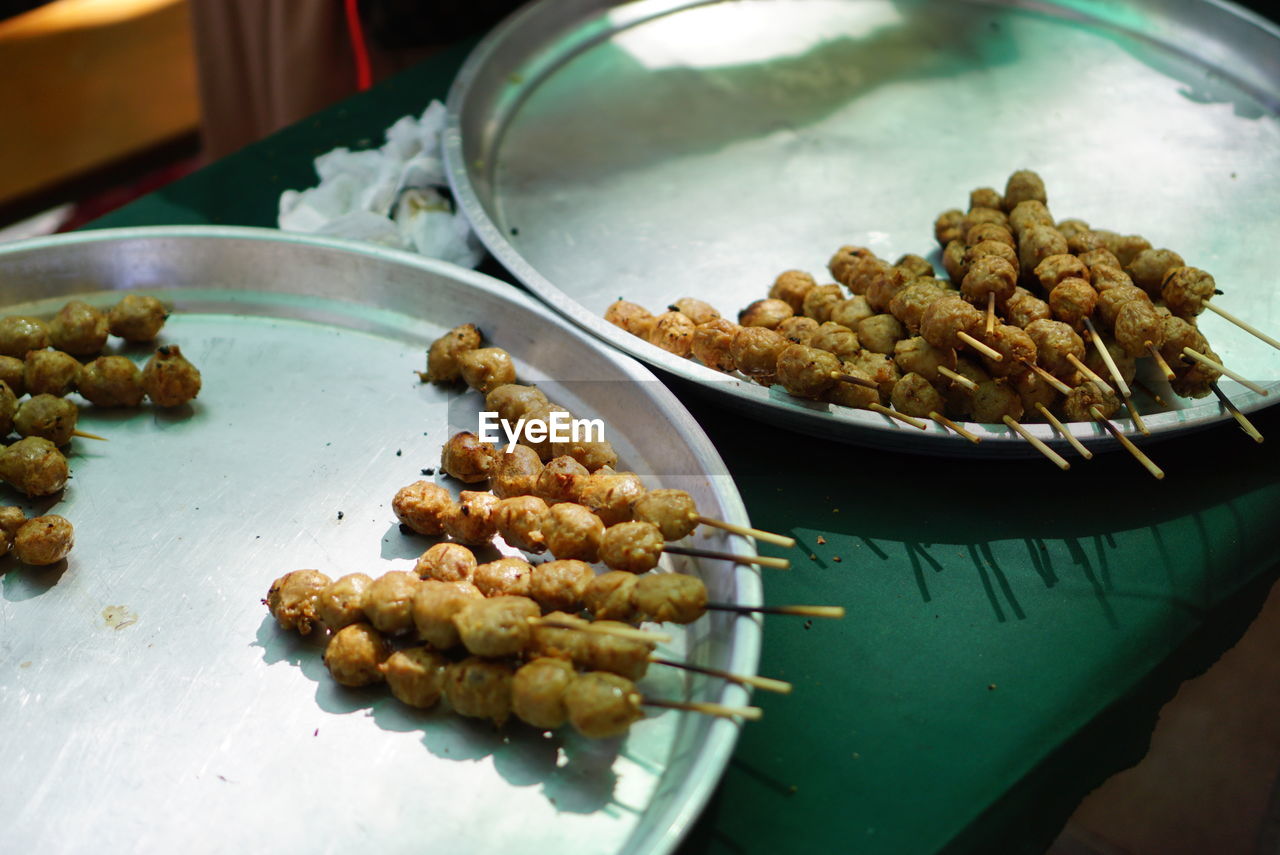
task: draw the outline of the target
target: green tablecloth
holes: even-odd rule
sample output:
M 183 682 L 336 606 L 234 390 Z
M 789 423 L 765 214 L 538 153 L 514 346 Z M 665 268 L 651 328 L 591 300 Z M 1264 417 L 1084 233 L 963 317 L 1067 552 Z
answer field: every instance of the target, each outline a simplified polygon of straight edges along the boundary
M 796 683 L 792 697 L 756 696 L 767 716 L 747 728 L 718 793 L 684 847 L 686 852 L 1042 852 L 1081 797 L 1108 775 L 1142 757 L 1158 709 L 1182 680 L 1209 665 L 1246 627 L 1278 573 L 1280 464 L 1271 442 L 1257 447 L 1231 424 L 1151 448 L 1169 476 L 1157 483 L 1123 453 L 1109 454 L 1063 474 L 1044 461 L 947 461 L 870 451 L 751 424 L 678 382 L 674 387 L 710 435 L 733 474 L 755 525 L 797 535 L 793 573 L 771 573 L 765 582 L 768 601 L 842 603 L 851 613 L 843 623 L 769 618 L 761 671 Z M 466 51 L 463 45 L 96 221 L 94 227 L 196 223 L 274 226 L 279 192 L 314 184 L 312 158 L 336 146 L 376 146 L 389 123 L 443 96 Z M 1280 412 L 1255 418 L 1264 435 L 1280 438 Z

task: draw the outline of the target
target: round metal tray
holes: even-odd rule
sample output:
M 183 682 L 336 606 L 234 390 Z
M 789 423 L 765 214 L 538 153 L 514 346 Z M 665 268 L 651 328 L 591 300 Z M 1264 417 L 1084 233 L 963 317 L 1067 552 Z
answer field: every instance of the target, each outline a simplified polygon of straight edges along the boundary
M 203 373 L 204 387 L 194 404 L 180 411 L 83 409 L 82 426 L 110 441 L 75 440 L 68 455 L 74 478 L 52 510 L 74 521 L 78 541 L 65 566 L 39 571 L 0 558 L 0 745 L 14 779 L 0 810 L 8 850 L 171 852 L 195 842 L 204 851 L 666 852 L 672 849 L 710 794 L 735 743 L 737 724 L 669 711 L 637 723 L 627 740 L 593 743 L 565 732 L 548 737 L 515 723 L 502 731 L 439 709 L 423 714 L 401 705 L 384 690 L 343 690 L 324 673 L 320 640 L 278 630 L 260 602 L 272 580 L 290 569 L 313 566 L 331 574 L 407 569 L 430 541 L 401 534 L 389 506 L 393 492 L 439 464 L 440 446 L 452 431 L 474 425 L 481 398 L 419 383 L 426 343 L 456 324 L 472 321 L 516 359 L 520 374 L 578 414 L 604 418 L 624 463 L 657 484 L 687 488 L 706 513 L 745 524 L 744 508 L 714 449 L 675 398 L 640 365 L 589 337 L 504 283 L 445 263 L 365 245 L 251 229 L 150 228 L 77 234 L 0 247 L 6 313 L 54 311 L 73 293 L 105 306 L 129 288 L 160 294 L 176 306 L 160 341 L 178 344 Z M 674 633 L 673 657 L 754 674 L 760 623 L 716 613 Z M 704 577 L 715 599 L 760 603 L 758 574 L 716 562 L 680 558 L 677 567 Z M 653 695 L 744 703 L 743 689 L 656 668 L 641 685 Z M 718 536 L 709 542 L 748 553 L 750 544 Z
M 986 439 L 978 448 L 934 425 L 926 434 L 865 411 L 807 403 L 671 355 L 604 322 L 602 312 L 620 296 L 659 310 L 681 296 L 700 296 L 728 314 L 765 295 L 776 273 L 797 267 L 826 278 L 825 262 L 842 243 L 865 244 L 887 259 L 909 252 L 938 254 L 931 223 L 941 210 L 965 205 L 971 187 L 1002 186 L 1013 169 L 1032 167 L 1045 177 L 1053 211 L 1171 247 L 1218 278 L 1221 306 L 1274 333 L 1280 330 L 1280 302 L 1270 281 L 1275 199 L 1280 197 L 1280 30 L 1224 2 L 957 2 L 953 0 L 780 0 L 564 2 L 525 6 L 476 46 L 451 90 L 445 150 L 455 196 L 494 256 L 559 313 L 632 355 L 708 390 L 756 416 L 833 438 L 935 454 L 1035 454 L 1004 426 L 969 425 Z M 1280 354 L 1208 312 L 1201 325 L 1226 364 L 1274 390 Z M 1150 385 L 1177 409 L 1146 416 L 1152 440 L 1229 419 L 1215 398 L 1181 401 L 1152 376 Z M 1223 388 L 1246 413 L 1271 401 L 1225 380 Z M 1070 428 L 1090 446 L 1111 447 L 1115 441 L 1095 424 Z M 1043 439 L 1063 446 L 1047 425 L 1029 425 Z M 1143 413 L 1158 409 L 1140 396 Z

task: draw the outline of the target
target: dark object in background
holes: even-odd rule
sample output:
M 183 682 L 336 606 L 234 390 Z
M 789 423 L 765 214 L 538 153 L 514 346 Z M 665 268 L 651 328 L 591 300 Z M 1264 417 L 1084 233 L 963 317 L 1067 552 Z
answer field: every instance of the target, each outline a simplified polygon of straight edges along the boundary
M 0 21 L 7 19 L 36 8 L 50 2 L 50 0 L 0 0 Z
M 464 38 L 481 35 L 522 4 L 516 0 L 438 0 L 431 2 L 416 0 L 361 0 L 359 7 L 370 41 L 381 47 L 389 49 L 445 45 Z

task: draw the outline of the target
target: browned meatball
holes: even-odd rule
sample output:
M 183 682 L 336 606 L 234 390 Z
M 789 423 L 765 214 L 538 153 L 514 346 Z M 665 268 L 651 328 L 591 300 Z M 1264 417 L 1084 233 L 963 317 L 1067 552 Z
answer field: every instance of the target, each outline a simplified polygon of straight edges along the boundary
M 1049 294 L 1063 279 L 1076 278 L 1091 282 L 1091 277 L 1088 267 L 1078 258 L 1070 254 L 1059 254 L 1050 256 L 1041 261 L 1034 271 L 1034 275 L 1039 282 L 1044 292 Z
M 407 705 L 417 708 L 429 708 L 435 705 L 443 695 L 449 660 L 439 653 L 426 647 L 411 647 L 394 652 L 381 666 L 382 673 L 394 697 Z
M 833 305 L 829 315 L 829 321 L 849 328 L 854 329 L 859 321 L 874 314 L 865 297 L 861 295 L 856 295 Z
M 414 628 L 412 611 L 414 599 L 418 588 L 422 583 L 415 573 L 404 571 L 391 571 L 374 580 L 366 590 L 362 607 L 369 622 L 382 633 L 397 634 L 407 632 Z
M 1204 311 L 1204 304 L 1216 293 L 1216 284 L 1214 279 L 1209 273 L 1194 267 L 1181 266 L 1173 268 L 1167 271 L 1161 287 L 1161 295 L 1169 308 L 1174 314 L 1186 318 L 1194 317 Z
M 412 613 L 415 626 L 419 635 L 436 649 L 447 650 L 459 644 L 459 637 L 452 617 L 470 601 L 484 597 L 477 587 L 468 582 L 445 582 L 434 580 L 424 580 L 415 591 Z
M 1120 262 L 1110 251 L 1104 248 L 1100 248 L 1078 252 L 1073 247 L 1071 252 L 1077 252 L 1077 256 L 1081 262 L 1087 266 L 1092 273 L 1094 268 L 1103 265 L 1119 270 L 1121 270 Z
M 28 352 L 24 361 L 24 384 L 28 393 L 32 395 L 47 394 L 57 396 L 63 396 L 75 390 L 83 366 L 73 357 L 58 350 L 36 350 Z
M 449 491 L 431 482 L 420 480 L 400 489 L 393 498 L 392 507 L 393 512 L 399 521 L 417 533 L 428 535 L 438 535 L 444 532 L 444 520 L 451 513 L 455 503 Z
M 1063 235 L 1069 241 L 1074 236 L 1081 233 L 1091 231 L 1090 225 L 1085 221 L 1075 218 L 1067 218 L 1057 222 L 1055 226 Z
M 491 719 L 498 725 L 503 724 L 511 714 L 511 697 L 514 672 L 508 665 L 472 656 L 448 667 L 446 675 L 445 695 L 454 711 L 463 716 Z
M 964 345 L 957 333 L 964 332 L 972 336 L 980 335 L 985 327 L 985 320 L 983 314 L 957 295 L 948 294 L 928 305 L 921 316 L 920 333 L 932 347 L 950 350 L 956 349 Z
M 428 349 L 427 364 L 427 371 L 419 375 L 422 380 L 440 384 L 457 382 L 461 377 L 461 368 L 459 359 L 463 354 L 481 346 L 482 340 L 480 332 L 474 324 L 469 323 L 455 327 L 433 342 Z
M 564 695 L 569 686 L 577 678 L 572 662 L 560 658 L 541 657 L 528 662 L 516 670 L 511 687 L 512 707 L 515 714 L 520 720 L 534 727 L 549 730 L 559 729 L 568 721 L 568 711 L 564 701 Z
M 1003 200 L 1005 210 L 1010 211 L 1014 210 L 1017 205 L 1028 200 L 1033 200 L 1047 205 L 1047 196 L 1043 180 L 1036 172 L 1024 169 L 1013 172 L 1009 177 L 1006 183 Z
M 103 356 L 84 366 L 80 373 L 77 390 L 81 396 L 95 405 L 103 407 L 134 407 L 140 404 L 145 395 L 142 383 L 142 373 L 132 361 L 122 356 Z
M 74 544 L 74 531 L 70 522 L 60 515 L 53 514 L 30 518 L 20 526 L 13 538 L 12 548 L 15 556 L 22 563 L 35 566 L 47 566 L 62 560 L 71 550 Z
M 335 681 L 342 685 L 350 687 L 360 687 L 380 682 L 383 678 L 382 665 L 390 656 L 393 650 L 391 644 L 370 623 L 358 622 L 344 627 L 332 636 L 323 655 L 323 660 Z
M 967 212 L 961 222 L 961 234 L 967 234 L 974 226 L 985 223 L 1007 226 L 1009 221 L 1007 216 L 1003 211 L 992 208 L 975 208 Z
M 787 340 L 774 331 L 759 327 L 743 327 L 738 330 L 733 339 L 730 352 L 739 371 L 767 385 L 775 378 L 778 355 L 788 346 Z
M 933 266 L 926 258 L 916 254 L 908 253 L 903 255 L 894 263 L 894 267 L 899 269 L 908 275 L 909 280 L 921 277 L 932 277 L 936 274 Z
M 24 360 L 9 356 L 0 356 L 0 382 L 6 383 L 15 395 L 20 397 L 25 394 L 25 365 Z
M 964 243 L 969 246 L 975 246 L 987 241 L 1002 243 L 1016 250 L 1016 243 L 1012 233 L 1007 227 L 994 223 L 979 223 L 969 230 L 964 237 Z
M 578 676 L 563 694 L 571 725 L 583 736 L 593 739 L 605 739 L 625 735 L 632 723 L 644 717 L 640 704 L 641 697 L 632 682 L 621 676 L 605 672 L 586 672 Z
M 7 316 L 0 319 L 0 354 L 23 360 L 29 351 L 41 350 L 49 346 L 50 332 L 47 324 L 40 319 L 24 316 Z
M 593 579 L 588 587 L 583 601 L 587 609 L 598 619 L 627 621 L 640 620 L 631 597 L 637 585 L 638 577 L 634 574 L 618 570 L 612 570 Z
M 894 385 L 890 401 L 893 408 L 907 415 L 919 417 L 927 417 L 934 412 L 942 412 L 945 408 L 945 402 L 942 396 L 927 379 L 918 374 L 908 373 Z
M 972 411 L 974 392 L 960 383 L 951 383 L 946 389 L 948 404 L 948 411 L 955 416 L 966 416 Z M 954 368 L 956 373 L 972 381 L 976 384 L 982 384 L 992 379 L 988 373 L 980 366 L 974 362 L 964 357 L 956 357 Z
M 1010 323 L 1016 326 L 1025 328 L 1036 320 L 1048 320 L 1053 316 L 1048 303 L 1040 299 L 1025 289 L 1018 287 L 1005 305 L 1005 313 Z
M 851 358 L 857 354 L 861 348 L 860 342 L 854 330 L 831 321 L 822 324 L 810 338 L 807 346 L 833 354 L 838 359 L 842 360 Z
M 1119 285 L 1108 289 L 1099 293 L 1096 307 L 1097 315 L 1105 327 L 1113 328 L 1120 309 L 1129 302 L 1137 301 L 1152 305 L 1149 297 L 1142 289 L 1132 286 Z
M 13 431 L 14 419 L 19 407 L 17 397 L 7 383 L 0 379 L 0 436 L 6 436 Z
M 516 370 L 511 355 L 501 348 L 490 347 L 472 349 L 458 355 L 457 362 L 461 376 L 468 386 L 484 393 L 504 385 L 513 384 L 516 379 Z
M 1193 323 L 1174 315 L 1161 317 L 1163 327 L 1162 332 L 1163 342 L 1160 349 L 1162 355 L 1171 368 L 1176 369 L 1183 362 L 1183 349 L 1188 347 L 1198 352 L 1205 352 L 1209 343 Z
M 1008 415 L 1016 420 L 1023 418 L 1024 410 L 1021 397 L 1013 387 L 1002 380 L 991 380 L 977 384 L 978 388 L 972 392 L 969 412 L 973 421 L 981 423 L 1001 423 L 1004 416 Z
M 603 467 L 612 467 L 618 463 L 618 457 L 610 442 L 603 440 L 591 440 L 582 435 L 576 441 L 570 431 L 567 442 L 551 442 L 550 457 L 569 456 L 581 463 L 584 467 L 593 472 Z
M 1072 388 L 1070 393 L 1063 400 L 1063 414 L 1066 420 L 1072 422 L 1090 422 L 1096 420 L 1090 409 L 1096 407 L 1104 418 L 1109 418 L 1119 410 L 1119 399 L 1112 393 L 1105 392 L 1091 381 Z
M 681 357 L 688 357 L 691 352 L 692 341 L 696 327 L 692 320 L 681 312 L 667 311 L 656 318 L 648 340 L 653 345 Z
M 952 241 L 962 240 L 965 233 L 961 230 L 961 225 L 964 219 L 964 212 L 957 209 L 950 209 L 940 214 L 935 221 L 934 228 L 935 238 L 940 246 L 944 247 Z
M 531 572 L 529 588 L 529 596 L 546 610 L 577 610 L 581 608 L 588 588 L 596 575 L 590 564 L 579 560 L 568 559 L 550 561 L 534 566 Z
M 848 288 L 853 294 L 860 294 L 864 292 L 869 281 L 867 277 L 885 266 L 886 262 L 879 258 L 868 248 L 843 245 L 831 258 L 828 263 L 828 269 L 834 280 Z
M 108 313 L 109 332 L 131 342 L 149 342 L 155 339 L 170 313 L 159 299 L 148 295 L 126 294 Z
M 445 533 L 457 541 L 469 544 L 484 544 L 492 540 L 497 530 L 495 512 L 501 500 L 490 493 L 475 491 L 461 491 L 459 502 L 450 506 L 442 520 Z
M 919 279 L 899 291 L 890 302 L 889 312 L 902 323 L 908 333 L 918 335 L 921 318 L 926 307 L 935 300 L 949 292 L 937 280 L 927 279 Z
M 698 578 L 684 574 L 661 573 L 644 575 L 638 579 L 632 594 L 632 599 L 638 611 L 646 620 L 684 624 L 692 623 L 705 613 L 708 596 L 705 584 Z
M 498 451 L 494 465 L 490 468 L 490 485 L 494 494 L 501 498 L 530 495 L 543 468 L 543 464 L 534 450 L 526 446 L 516 445 L 509 451 Z
M 991 333 L 982 335 L 983 342 L 1003 356 L 999 361 L 983 358 L 983 365 L 991 375 L 1000 377 L 1020 374 L 1026 370 L 1026 363 L 1036 364 L 1037 358 L 1037 350 L 1035 342 L 1028 333 L 1021 328 L 1012 325 L 996 324 Z
M 965 259 L 967 250 L 966 244 L 961 240 L 953 240 L 944 247 L 942 255 L 942 262 L 945 271 L 953 283 L 959 283 L 963 278 L 967 270 Z
M 371 577 L 363 573 L 353 573 L 342 576 L 324 588 L 319 594 L 316 606 L 316 611 L 319 618 L 330 631 L 336 631 L 348 625 L 367 619 L 364 610 L 365 599 L 369 588 L 374 581 Z
M 872 403 L 882 403 L 879 388 L 868 388 L 864 386 L 845 382 L 836 382 L 826 393 L 823 400 L 836 405 L 854 408 L 865 409 Z M 861 380 L 872 380 L 871 376 L 850 362 L 845 362 L 842 366 L 842 373 L 855 377 Z M 880 357 L 879 353 L 872 356 Z
M 806 296 L 802 308 L 803 314 L 821 323 L 830 320 L 830 315 L 836 306 L 844 301 L 845 297 L 843 292 L 839 285 L 822 285 L 810 290 Z
M 1212 391 L 1212 385 L 1222 376 L 1219 371 L 1198 361 L 1190 365 L 1181 361 L 1178 363 L 1170 362 L 1170 366 L 1175 370 L 1176 375 L 1171 384 L 1173 391 L 1180 396 L 1190 398 L 1199 398 L 1208 396 Z M 1202 354 L 1220 363 L 1222 359 L 1208 347 L 1206 341 L 1205 346 L 1196 349 Z
M 71 402 L 66 399 L 47 394 L 41 394 L 22 401 L 13 419 L 13 428 L 21 436 L 26 437 L 30 436 L 41 437 L 61 446 L 71 441 L 78 419 L 78 408 Z
M 909 275 L 900 268 L 894 267 L 888 267 L 873 277 L 866 290 L 864 295 L 869 306 L 878 313 L 888 312 L 891 299 L 915 277 Z
M 1061 280 L 1050 292 L 1049 304 L 1055 318 L 1077 329 L 1082 329 L 1084 319 L 1092 315 L 1098 299 L 1098 294 L 1086 280 L 1073 277 Z
M 724 317 L 699 325 L 695 330 L 691 345 L 691 354 L 701 363 L 715 370 L 729 373 L 737 369 L 731 354 L 731 345 L 734 334 L 740 327 Z
M 1147 355 L 1147 344 L 1150 343 L 1158 349 L 1163 343 L 1163 321 L 1149 302 L 1138 300 L 1131 300 L 1120 307 L 1116 317 L 1113 332 L 1116 341 L 1130 356 L 1139 357 Z
M 504 595 L 529 596 L 533 566 L 523 559 L 507 557 L 478 565 L 474 579 L 475 587 L 486 597 Z
M 784 349 L 779 355 L 777 365 L 777 380 L 790 394 L 805 398 L 819 398 L 835 381 L 835 376 L 840 370 L 840 361 L 834 354 L 816 348 L 793 344 Z
M 292 571 L 275 580 L 270 587 L 264 603 L 281 628 L 286 630 L 297 629 L 300 634 L 307 635 L 319 620 L 319 599 L 323 591 L 330 585 L 332 580 L 318 570 L 307 569 Z
M 593 564 L 598 559 L 599 550 L 605 527 L 600 519 L 588 509 L 581 505 L 566 502 L 554 505 L 549 510 L 542 531 L 551 552 L 557 559 L 579 559 Z
M 1114 341 L 1103 334 L 1103 342 L 1119 373 L 1126 383 L 1132 383 L 1136 375 L 1137 367 L 1136 358 L 1129 354 Z M 1103 378 L 1111 379 L 1111 370 L 1096 347 L 1089 347 L 1085 363 L 1088 368 Z
M 1040 375 L 1032 370 L 1024 370 L 1019 373 L 1011 375 L 1008 379 L 1019 396 L 1022 402 L 1025 414 L 1029 416 L 1039 413 L 1036 404 L 1042 404 L 1047 407 L 1052 407 L 1058 398 L 1058 391 Z
M 1078 256 L 1083 256 L 1098 252 L 1105 252 L 1115 258 L 1107 248 L 1107 241 L 1104 232 L 1096 230 L 1078 230 L 1069 235 L 1063 234 L 1067 239 L 1069 251 Z M 1119 266 L 1118 259 L 1114 265 Z
M 893 387 L 901 379 L 901 374 L 896 363 L 889 356 L 864 349 L 853 362 L 847 363 L 845 373 L 868 378 L 877 384 L 881 403 L 887 403 L 891 395 Z M 853 386 L 848 383 L 840 383 L 836 386 Z M 850 364 L 855 370 L 847 370 Z M 859 396 L 848 396 L 853 399 Z
M 571 418 L 569 411 L 558 405 L 549 403 L 531 410 L 525 416 L 527 424 L 540 423 L 547 428 L 545 438 L 541 438 L 536 441 L 530 439 L 527 432 L 521 435 L 520 444 L 525 445 L 535 451 L 541 460 L 546 461 L 556 456 L 553 452 L 553 444 L 550 439 L 553 422 L 563 418 Z M 555 413 L 564 413 L 564 417 L 557 417 Z
M 807 345 L 817 332 L 821 325 L 813 319 L 803 316 L 793 316 L 779 324 L 775 331 L 781 335 L 790 343 Z
M 538 553 L 545 551 L 546 545 L 541 529 L 548 507 L 543 500 L 535 496 L 527 495 L 504 498 L 498 503 L 493 516 L 497 531 L 509 545 L 527 552 Z
M 96 308 L 82 301 L 74 300 L 67 303 L 55 316 L 49 325 L 50 341 L 53 347 L 70 354 L 82 356 L 100 353 L 107 340 L 108 334 L 108 323 L 107 316 Z
M 980 208 L 1003 209 L 1003 198 L 1000 192 L 990 187 L 980 187 L 971 191 L 969 197 L 969 209 Z
M 473 579 L 477 566 L 477 561 L 471 550 L 460 544 L 447 542 L 434 544 L 417 559 L 414 570 L 420 578 L 448 582 L 464 581 L 469 582 Z
M 985 240 L 974 244 L 970 244 L 966 250 L 965 257 L 965 264 L 966 274 L 970 271 L 977 260 L 986 257 L 997 257 L 1003 259 L 1012 267 L 1016 274 L 1018 270 L 1018 255 L 1014 247 L 1004 242 L 993 240 Z
M 976 306 L 985 309 L 990 295 L 994 295 L 997 307 L 1003 307 L 1014 293 L 1018 275 L 1017 268 L 1004 257 L 996 255 L 984 255 L 973 259 L 961 284 L 961 292 L 965 299 Z
M 1038 364 L 1056 376 L 1068 376 L 1076 370 L 1067 357 L 1072 354 L 1083 362 L 1085 355 L 1083 342 L 1079 335 L 1068 325 L 1060 321 L 1038 320 L 1027 326 L 1025 331 L 1036 345 Z
M 882 354 L 892 354 L 897 342 L 907 337 L 907 333 L 902 323 L 890 313 L 875 315 L 860 322 L 857 329 L 857 339 L 864 350 Z
M 1027 271 L 1033 271 L 1042 261 L 1050 256 L 1067 253 L 1068 249 L 1066 241 L 1053 226 L 1033 225 L 1023 231 L 1019 237 L 1019 258 L 1021 269 Z
M 631 472 L 618 473 L 607 470 L 600 470 L 589 477 L 580 493 L 578 502 L 593 512 L 608 526 L 631 519 L 631 504 L 645 493 L 645 488 L 637 475 Z
M 1090 268 L 1091 276 L 1091 281 L 1094 287 L 1100 294 L 1115 288 L 1124 287 L 1135 287 L 1130 277 L 1119 268 L 1108 263 L 1100 263 Z
M 611 569 L 634 573 L 643 573 L 656 567 L 661 557 L 664 541 L 661 531 L 651 523 L 640 521 L 628 521 L 609 526 L 604 532 L 599 549 L 599 559 Z
M 913 372 L 923 376 L 933 383 L 939 383 L 941 379 L 938 369 L 939 365 L 951 368 L 955 356 L 949 351 L 945 352 L 932 347 L 919 335 L 899 342 L 895 345 L 894 360 L 904 373 Z
M 0 478 L 28 496 L 41 496 L 52 495 L 64 487 L 69 474 L 66 460 L 55 445 L 49 441 L 38 437 L 26 437 L 0 451 Z
M 680 540 L 692 532 L 698 524 L 697 508 L 693 499 L 686 491 L 675 489 L 660 489 L 649 491 L 634 502 L 633 515 L 635 519 L 653 524 L 658 527 L 665 541 Z
M 535 488 L 535 494 L 549 505 L 561 502 L 577 502 L 581 492 L 586 483 L 589 473 L 586 467 L 571 457 L 564 456 L 552 459 L 544 467 L 538 478 Z
M 1026 231 L 1034 226 L 1054 227 L 1054 221 L 1046 206 L 1037 200 L 1028 200 L 1020 203 L 1011 210 L 1009 216 L 1009 226 L 1013 234 L 1021 241 Z M 1030 266 L 1027 270 L 1035 269 Z
M 754 301 L 738 313 L 738 322 L 741 326 L 762 327 L 769 329 L 775 329 L 780 323 L 794 316 L 795 312 L 790 304 L 780 299 L 767 298 Z
M 645 307 L 620 299 L 609 305 L 604 314 L 605 320 L 631 334 L 647 340 L 651 333 L 656 319 Z
M 530 619 L 541 616 L 541 608 L 533 600 L 519 596 L 500 595 L 486 599 L 470 600 L 454 614 L 453 620 L 462 644 L 473 655 L 495 658 L 516 655 L 528 645 L 532 634 Z
M 1123 268 L 1128 268 L 1139 253 L 1152 248 L 1150 242 L 1138 235 L 1117 235 L 1113 233 L 1103 232 L 1106 248 L 1112 252 L 1120 262 Z
M 578 662 L 584 669 L 611 673 L 633 680 L 641 679 L 646 674 L 653 651 L 653 644 L 610 635 L 592 633 L 584 649 L 585 656 Z M 614 621 L 599 620 L 593 624 L 600 629 L 630 629 L 628 624 Z
M 201 390 L 201 375 L 197 368 L 183 357 L 177 345 L 161 346 L 146 364 L 142 374 L 143 389 L 152 402 L 161 407 L 176 407 L 193 400 Z
M 1183 258 L 1175 252 L 1167 249 L 1144 249 L 1136 254 L 1124 268 L 1136 286 L 1141 288 L 1154 298 L 1160 297 L 1163 283 L 1166 274 L 1169 270 L 1184 266 Z
M 677 300 L 667 308 L 672 311 L 677 311 L 687 316 L 696 326 L 717 319 L 721 317 L 719 311 L 706 302 L 695 298 L 685 297 Z
M 545 394 L 537 387 L 518 384 L 505 384 L 492 388 L 485 396 L 485 409 L 498 413 L 500 418 L 514 425 L 518 420 L 549 404 Z
M 496 447 L 489 443 L 483 442 L 472 432 L 461 432 L 451 437 L 442 448 L 441 467 L 450 476 L 466 483 L 478 483 L 488 479 L 497 460 L 498 454 Z
M 798 314 L 802 312 L 804 298 L 810 290 L 817 286 L 816 280 L 808 273 L 797 270 L 788 270 L 780 274 L 775 280 L 768 294 L 769 298 L 786 302 L 791 308 L 794 314 Z

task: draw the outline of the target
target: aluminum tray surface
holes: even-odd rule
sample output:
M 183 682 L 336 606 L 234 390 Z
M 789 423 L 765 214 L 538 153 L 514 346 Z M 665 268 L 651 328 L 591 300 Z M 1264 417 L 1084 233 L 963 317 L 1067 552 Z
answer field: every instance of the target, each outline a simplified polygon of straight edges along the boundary
M 806 403 L 666 353 L 603 322 L 607 304 L 623 296 L 657 311 L 682 296 L 700 296 L 728 315 L 765 294 L 778 272 L 799 267 L 826 280 L 826 260 L 842 244 L 866 245 L 890 260 L 906 252 L 927 253 L 941 270 L 931 225 L 940 211 L 966 205 L 970 188 L 1003 185 L 1014 168 L 1034 168 L 1044 176 L 1053 213 L 1125 233 L 1139 233 L 1213 273 L 1224 293 L 1216 302 L 1274 334 L 1280 331 L 1280 304 L 1271 280 L 1276 198 L 1280 198 L 1280 30 L 1224 2 L 958 2 L 954 0 L 739 0 L 714 4 L 649 0 L 617 4 L 568 1 L 526 6 L 476 46 L 450 92 L 446 154 L 456 196 L 497 258 L 554 309 L 641 360 L 722 395 L 725 403 L 814 434 L 929 453 L 1035 454 L 1003 426 L 970 426 L 987 440 L 978 448 L 934 425 L 927 434 L 868 412 Z M 1274 390 L 1280 353 L 1207 312 L 1200 324 L 1225 363 Z M 1156 438 L 1229 418 L 1212 396 L 1145 419 Z M 1245 412 L 1272 401 L 1226 380 L 1222 386 Z M 1115 443 L 1095 424 L 1076 424 L 1072 432 L 1096 447 Z M 1047 425 L 1033 425 L 1034 432 L 1058 445 Z
M 426 343 L 459 322 L 475 321 L 516 359 L 519 371 L 573 411 L 605 419 L 624 463 L 656 483 L 688 489 L 707 513 L 746 523 L 740 499 L 713 448 L 678 402 L 641 366 L 577 330 L 504 283 L 443 263 L 357 244 L 292 237 L 266 230 L 162 228 L 95 232 L 0 248 L 6 312 L 53 312 L 73 293 L 105 307 L 126 288 L 158 293 L 176 306 L 160 341 L 178 344 L 203 373 L 203 390 L 190 408 L 115 412 L 85 408 L 80 426 L 110 441 L 74 440 L 69 457 L 74 479 L 52 509 L 76 525 L 76 547 L 64 564 L 40 572 L 0 558 L 0 754 L 9 773 L 0 812 L 6 851 L 270 852 L 664 852 L 673 847 L 715 785 L 737 737 L 734 723 L 670 711 L 637 724 L 627 740 L 595 743 L 562 733 L 551 737 L 517 725 L 502 731 L 439 709 L 421 714 L 397 703 L 385 689 L 343 690 L 321 664 L 322 642 L 278 630 L 260 602 L 273 578 L 309 566 L 337 574 L 407 569 L 431 541 L 401 534 L 389 506 L 394 491 L 438 464 L 441 443 L 478 411 L 478 393 L 450 394 L 417 381 Z M 703 664 L 755 673 L 760 624 L 716 613 L 676 633 L 671 653 Z M 641 685 L 654 696 L 745 702 L 742 689 L 657 668 Z M 705 577 L 714 599 L 759 603 L 758 575 L 720 563 L 682 559 L 681 568 Z M 706 543 L 750 552 L 741 539 L 716 537 Z

